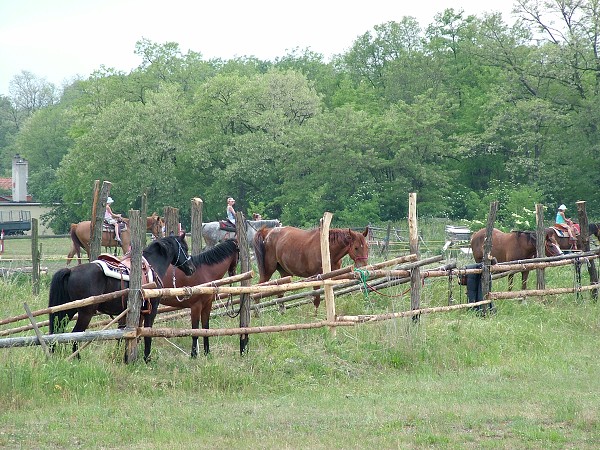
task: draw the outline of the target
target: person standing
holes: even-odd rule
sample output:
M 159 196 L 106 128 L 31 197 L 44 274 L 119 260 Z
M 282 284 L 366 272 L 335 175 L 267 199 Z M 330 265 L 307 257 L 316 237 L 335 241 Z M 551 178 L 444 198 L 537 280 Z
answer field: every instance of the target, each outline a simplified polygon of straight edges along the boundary
M 119 223 L 122 218 L 121 214 L 114 214 L 110 206 L 114 201 L 110 195 L 107 199 L 106 208 L 104 217 L 104 221 L 108 224 L 113 225 L 115 232 L 115 239 L 120 245 L 121 241 L 119 231 Z
M 235 201 L 236 200 L 231 197 L 230 196 L 227 200 L 227 206 L 226 210 L 227 216 L 228 221 L 232 223 L 235 227 L 236 215 L 236 213 L 234 207 Z

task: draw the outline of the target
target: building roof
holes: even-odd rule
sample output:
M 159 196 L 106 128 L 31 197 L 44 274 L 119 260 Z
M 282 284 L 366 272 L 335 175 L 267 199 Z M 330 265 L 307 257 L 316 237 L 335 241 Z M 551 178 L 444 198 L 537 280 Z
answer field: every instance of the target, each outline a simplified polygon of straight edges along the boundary
M 7 190 L 12 190 L 12 178 L 0 178 L 0 189 Z

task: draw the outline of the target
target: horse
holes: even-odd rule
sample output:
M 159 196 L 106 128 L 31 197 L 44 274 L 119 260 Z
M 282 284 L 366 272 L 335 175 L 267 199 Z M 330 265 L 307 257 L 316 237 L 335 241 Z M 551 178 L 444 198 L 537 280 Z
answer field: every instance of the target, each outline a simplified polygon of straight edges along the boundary
M 77 255 L 78 263 L 81 264 L 81 248 L 84 248 L 89 258 L 89 244 L 91 237 L 91 221 L 84 221 L 77 224 L 71 224 L 70 235 L 72 241 L 72 245 L 67 257 L 66 263 L 68 266 L 76 254 Z M 115 239 L 114 230 L 107 230 L 103 229 L 101 246 L 106 247 L 121 247 L 124 255 L 129 249 L 131 240 L 131 236 L 129 230 L 129 221 L 126 217 L 121 220 L 126 224 L 126 228 L 120 232 L 121 241 L 120 245 Z M 147 231 L 152 233 L 154 239 L 163 236 L 164 219 L 154 212 L 151 216 L 147 217 Z
M 492 246 L 491 255 L 496 262 L 503 262 L 514 261 L 533 258 L 536 256 L 536 233 L 532 231 L 513 231 L 506 233 L 494 228 L 492 232 Z M 483 247 L 486 234 L 485 228 L 474 233 L 471 238 L 470 244 L 475 261 L 479 264 L 483 259 Z M 562 254 L 557 242 L 556 242 L 554 229 L 549 228 L 545 228 L 544 234 L 545 238 L 545 250 L 546 256 L 556 256 Z M 522 271 L 522 289 L 526 291 L 526 287 L 529 271 Z M 509 290 L 512 290 L 514 274 L 509 274 Z
M 194 286 L 220 279 L 227 271 L 230 277 L 235 275 L 239 254 L 238 242 L 234 239 L 228 239 L 192 257 L 192 262 L 196 268 L 194 273 L 187 277 L 182 270 L 171 266 L 163 280 L 164 288 L 174 287 Z M 203 329 L 209 329 L 209 322 L 212 305 L 215 295 L 211 294 L 195 294 L 187 298 L 165 297 L 160 300 L 160 304 L 181 308 L 191 308 L 191 323 L 192 329 L 198 329 L 201 320 Z M 193 336 L 192 341 L 191 358 L 197 357 L 198 351 L 198 336 Z M 208 355 L 210 351 L 209 346 L 209 337 L 203 336 L 204 354 Z M 172 277 L 168 276 L 172 270 Z
M 568 235 L 563 236 L 561 232 L 561 236 L 556 232 L 556 240 L 562 250 L 572 250 L 573 246 L 573 242 L 571 242 Z M 589 223 L 588 227 L 589 231 L 589 236 L 595 236 L 600 243 L 600 223 Z M 582 249 L 581 234 L 577 234 L 577 245 L 580 251 Z
M 280 273 L 280 277 L 291 276 L 309 277 L 322 273 L 322 265 L 320 239 L 320 229 L 304 230 L 289 226 L 270 229 L 263 228 L 258 230 L 253 241 L 254 251 L 259 272 L 259 284 L 269 281 L 276 270 Z M 331 265 L 332 271 L 341 268 L 341 259 L 348 254 L 357 267 L 366 266 L 368 258 L 368 245 L 366 238 L 368 231 L 368 226 L 362 233 L 347 229 L 329 229 L 329 242 Z M 313 302 L 317 309 L 320 303 L 320 296 L 316 295 Z
M 53 307 L 77 300 L 112 292 L 128 287 L 128 283 L 120 278 L 114 278 L 106 275 L 99 260 L 69 268 L 62 268 L 54 274 L 51 281 L 48 306 Z M 184 235 L 161 238 L 150 243 L 143 251 L 143 256 L 150 266 L 150 270 L 158 277 L 157 284 L 165 274 L 170 264 L 180 269 L 183 273 L 190 275 L 194 272 L 195 268 L 188 254 L 188 248 Z M 123 312 L 127 306 L 123 298 L 118 298 L 99 304 L 95 304 L 49 314 L 49 334 L 60 333 L 66 328 L 66 316 L 70 321 L 77 312 L 78 317 L 72 332 L 82 332 L 87 329 L 92 317 L 97 311 L 110 315 L 117 315 Z M 156 316 L 159 299 L 155 298 L 150 301 L 149 310 L 143 317 L 144 327 L 151 327 Z M 144 361 L 149 362 L 151 347 L 151 338 L 145 337 L 144 342 Z M 77 343 L 73 343 L 73 351 L 77 350 Z M 123 327 L 125 321 L 121 321 L 118 326 Z
M 227 231 L 220 228 L 220 222 L 209 222 L 207 223 L 203 223 L 201 233 L 205 241 L 208 246 L 213 246 L 217 243 L 229 238 L 235 237 L 235 231 Z M 247 235 L 248 243 L 252 242 L 257 231 L 264 227 L 269 228 L 281 227 L 281 221 L 274 219 L 276 220 L 246 220 Z

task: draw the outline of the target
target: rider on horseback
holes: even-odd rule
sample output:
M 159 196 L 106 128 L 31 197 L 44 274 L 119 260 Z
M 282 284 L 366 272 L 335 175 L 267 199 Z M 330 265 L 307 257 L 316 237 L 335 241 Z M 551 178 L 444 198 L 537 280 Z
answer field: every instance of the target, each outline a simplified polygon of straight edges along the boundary
M 572 245 L 572 250 L 577 250 L 577 240 L 573 228 L 574 223 L 570 218 L 566 218 L 565 213 L 566 207 L 563 203 L 558 207 L 558 211 L 555 220 L 555 226 L 563 230 L 567 231 L 569 236 L 569 240 Z
M 121 214 L 114 214 L 110 206 L 114 201 L 110 195 L 107 199 L 107 201 L 104 219 L 105 223 L 113 226 L 115 233 L 115 239 L 120 245 L 121 241 L 119 231 L 119 224 L 122 220 Z

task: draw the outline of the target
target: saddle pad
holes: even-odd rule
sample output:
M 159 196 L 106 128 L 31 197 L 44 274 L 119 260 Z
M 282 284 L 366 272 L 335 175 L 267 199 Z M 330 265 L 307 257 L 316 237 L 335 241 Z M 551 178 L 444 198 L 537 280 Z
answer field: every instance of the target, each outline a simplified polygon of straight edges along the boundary
M 129 281 L 129 268 L 123 265 L 119 264 L 114 264 L 114 262 L 100 259 L 92 262 L 102 268 L 104 274 L 108 277 L 126 281 Z
M 230 222 L 221 220 L 223 221 L 219 221 L 219 227 L 221 230 L 235 232 L 236 230 L 235 226 L 233 226 Z
M 557 236 L 562 237 L 569 237 L 569 235 L 567 231 L 554 226 L 554 227 L 551 228 L 554 229 L 557 235 Z

